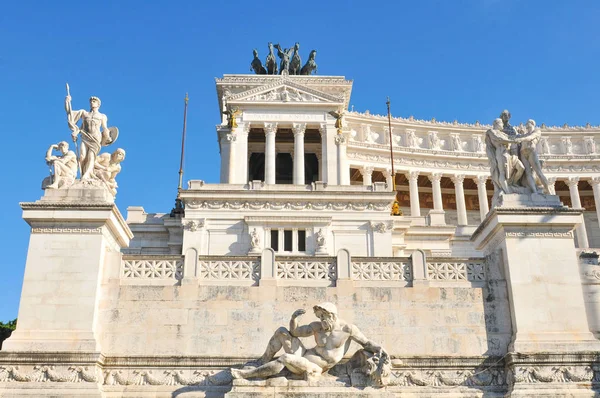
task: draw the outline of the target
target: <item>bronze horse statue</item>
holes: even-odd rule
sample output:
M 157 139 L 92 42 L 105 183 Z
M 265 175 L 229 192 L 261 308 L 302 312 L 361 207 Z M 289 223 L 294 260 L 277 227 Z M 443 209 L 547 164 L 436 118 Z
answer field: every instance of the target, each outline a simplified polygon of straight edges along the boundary
M 316 50 L 312 50 L 306 63 L 302 68 L 300 72 L 300 75 L 309 75 L 313 73 L 313 70 L 315 75 L 317 72 L 317 65 L 315 61 L 316 54 Z
M 277 64 L 273 48 L 273 45 L 270 41 L 268 44 L 269 49 L 269 53 L 267 56 L 265 66 L 266 64 L 267 74 L 273 75 L 276 75 L 278 72 Z
M 257 74 L 267 74 L 266 70 L 263 66 L 259 58 L 258 57 L 258 53 L 256 49 L 254 49 L 253 52 L 254 58 L 251 63 L 251 70 L 252 70 Z
M 294 48 L 294 54 L 291 61 L 289 70 L 289 74 L 292 75 L 298 75 L 300 74 L 301 66 L 301 58 L 299 54 L 299 44 L 300 43 L 296 42 Z

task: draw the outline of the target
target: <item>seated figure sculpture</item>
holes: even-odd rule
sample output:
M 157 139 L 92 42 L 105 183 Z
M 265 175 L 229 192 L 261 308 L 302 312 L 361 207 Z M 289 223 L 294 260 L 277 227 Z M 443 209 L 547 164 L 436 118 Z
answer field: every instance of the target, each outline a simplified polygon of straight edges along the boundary
M 301 375 L 310 380 L 317 378 L 341 361 L 351 342 L 355 341 L 363 347 L 362 353 L 367 354 L 375 369 L 370 372 L 371 376 L 384 377 L 389 370 L 390 359 L 382 347 L 367 339 L 355 325 L 346 322 L 338 318 L 337 308 L 334 304 L 326 302 L 313 307 L 314 313 L 321 320 L 302 326 L 298 326 L 297 318 L 306 312 L 302 309 L 296 310 L 290 319 L 289 330 L 284 327 L 278 328 L 271 338 L 263 355 L 258 361 L 261 366 L 251 369 L 231 369 L 231 373 L 234 379 L 266 378 L 277 374 L 286 368 L 294 374 Z M 306 350 L 298 337 L 307 337 L 312 335 L 315 337 L 316 347 Z M 282 348 L 286 352 L 275 360 L 274 357 Z
M 103 181 L 110 192 L 114 195 L 116 195 L 116 190 L 118 186 L 116 182 L 116 177 L 122 169 L 120 164 L 125 158 L 125 150 L 119 148 L 112 153 L 113 154 L 105 153 L 100 154 L 96 160 L 94 171 L 94 175 L 102 181 Z
M 51 183 L 47 185 L 43 184 L 43 189 L 53 189 L 66 188 L 74 183 L 77 173 L 77 159 L 75 153 L 69 150 L 68 142 L 62 141 L 59 144 L 51 145 L 47 151 L 45 159 L 49 166 L 54 166 L 54 170 Z M 52 154 L 53 150 L 59 151 L 61 155 L 57 156 Z

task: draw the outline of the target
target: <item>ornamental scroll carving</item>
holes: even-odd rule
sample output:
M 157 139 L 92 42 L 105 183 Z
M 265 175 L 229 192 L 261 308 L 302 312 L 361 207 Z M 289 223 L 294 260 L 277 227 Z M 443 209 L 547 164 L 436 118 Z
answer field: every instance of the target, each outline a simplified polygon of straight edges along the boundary
M 34 366 L 0 366 L 0 382 L 47 382 L 70 383 L 96 383 L 99 378 L 97 367 L 91 366 L 63 365 L 36 365 Z

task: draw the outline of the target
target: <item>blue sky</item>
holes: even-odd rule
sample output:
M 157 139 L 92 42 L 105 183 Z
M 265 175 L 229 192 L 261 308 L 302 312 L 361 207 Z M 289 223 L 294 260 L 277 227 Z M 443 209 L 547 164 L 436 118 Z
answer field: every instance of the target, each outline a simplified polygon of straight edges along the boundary
M 0 230 L 0 321 L 12 320 L 17 314 L 29 234 L 28 225 L 22 220 L 18 202 L 39 200 L 41 180 L 49 174 L 43 158 L 49 145 L 70 138 L 63 106 L 66 82 L 70 83 L 74 109 L 87 107 L 89 95 L 99 96 L 110 124 L 120 128 L 119 146 L 128 152 L 119 181 L 118 206 L 125 216 L 127 206 L 142 205 L 148 212 L 169 212 L 176 194 L 184 93 L 189 91 L 188 137 L 184 180 L 196 178 L 218 183 L 219 157 L 215 126 L 220 120 L 213 78 L 226 73 L 248 73 L 254 47 L 263 60 L 269 40 L 287 48 L 300 41 L 303 60 L 316 48 L 320 75 L 343 75 L 355 81 L 351 103 L 357 111 L 385 114 L 385 96 L 391 96 L 393 115 L 428 119 L 490 122 L 506 107 L 512 112 L 514 125 L 533 117 L 540 124 L 599 124 L 600 1 L 501 0 L 347 1 L 258 2 L 142 1 L 23 1 L 0 4 L 0 132 L 5 139 L 1 205 L 3 226 Z

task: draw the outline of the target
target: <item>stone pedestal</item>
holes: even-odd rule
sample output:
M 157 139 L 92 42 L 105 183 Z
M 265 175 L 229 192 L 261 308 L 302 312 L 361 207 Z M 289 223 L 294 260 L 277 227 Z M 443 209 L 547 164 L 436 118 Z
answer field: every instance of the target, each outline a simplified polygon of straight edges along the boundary
M 561 206 L 557 196 L 549 195 L 516 195 L 505 195 L 504 205 L 493 209 L 472 236 L 477 249 L 496 256 L 497 266 L 503 269 L 507 281 L 513 329 L 512 349 L 516 352 L 573 351 L 585 351 L 600 348 L 600 343 L 590 332 L 585 311 L 580 274 L 574 244 L 573 231 L 583 220 L 581 210 L 571 209 Z M 529 204 L 530 206 L 510 206 L 519 204 Z
M 583 220 L 581 210 L 563 207 L 555 195 L 519 195 L 505 195 L 500 206 L 493 209 L 472 236 L 477 249 L 487 254 L 490 267 L 499 267 L 504 273 L 507 284 L 512 326 L 512 340 L 508 350 L 514 353 L 507 366 L 512 374 L 512 396 L 528 396 L 542 386 L 545 391 L 554 394 L 558 391 L 568 391 L 576 396 L 579 389 L 585 397 L 590 391 L 590 384 L 594 375 L 591 370 L 597 360 L 593 353 L 600 350 L 600 343 L 590 331 L 587 319 L 578 262 L 575 249 L 573 231 Z
M 31 232 L 16 331 L 3 343 L 3 351 L 54 352 L 99 352 L 101 348 L 97 339 L 96 319 L 103 270 L 112 262 L 120 262 L 120 250 L 128 245 L 133 235 L 113 201 L 112 195 L 102 187 L 85 186 L 78 183 L 71 188 L 62 190 L 48 190 L 42 199 L 32 203 L 21 203 L 24 219 L 31 227 Z

